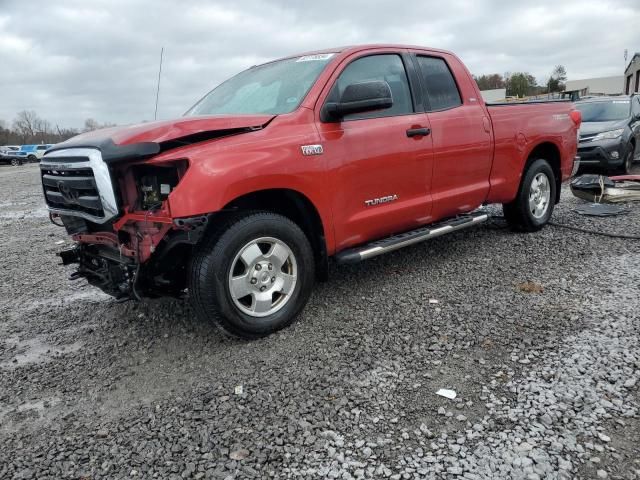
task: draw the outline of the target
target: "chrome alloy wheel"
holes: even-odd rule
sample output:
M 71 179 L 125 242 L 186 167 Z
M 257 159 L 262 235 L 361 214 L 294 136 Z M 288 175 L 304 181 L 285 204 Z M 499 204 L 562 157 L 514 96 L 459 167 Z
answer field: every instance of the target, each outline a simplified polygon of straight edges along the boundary
M 235 306 L 242 312 L 253 317 L 264 317 L 272 314 L 283 308 L 291 298 L 296 286 L 298 270 L 296 259 L 292 251 L 285 243 L 278 239 L 270 237 L 263 237 L 251 241 L 242 248 L 232 262 L 229 277 L 229 290 Z
M 540 172 L 534 178 L 531 184 L 529 195 L 529 209 L 533 216 L 538 219 L 544 217 L 549 207 L 551 191 L 549 179 L 544 173 Z

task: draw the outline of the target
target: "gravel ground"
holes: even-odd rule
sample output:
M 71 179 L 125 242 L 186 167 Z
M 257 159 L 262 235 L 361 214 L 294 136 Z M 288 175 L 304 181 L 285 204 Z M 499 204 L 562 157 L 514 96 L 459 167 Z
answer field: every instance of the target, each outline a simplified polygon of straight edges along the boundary
M 290 328 L 261 341 L 247 342 L 224 339 L 216 330 L 197 321 L 186 302 L 165 300 L 139 304 L 121 304 L 80 282 L 66 280 L 73 269 L 59 266 L 55 253 L 68 243 L 63 230 L 47 222 L 35 165 L 0 167 L 0 240 L 3 256 L 0 310 L 0 478 L 176 478 L 499 479 L 640 478 L 640 357 L 638 346 L 640 319 L 640 242 L 589 235 L 552 226 L 530 235 L 509 233 L 499 221 L 384 256 L 356 266 L 332 266 L 330 282 L 319 285 L 301 318 Z M 565 191 L 553 218 L 559 223 L 640 235 L 640 204 L 626 215 L 607 219 L 585 219 L 571 210 L 579 201 Z M 434 394 L 441 387 L 457 391 L 455 401 Z

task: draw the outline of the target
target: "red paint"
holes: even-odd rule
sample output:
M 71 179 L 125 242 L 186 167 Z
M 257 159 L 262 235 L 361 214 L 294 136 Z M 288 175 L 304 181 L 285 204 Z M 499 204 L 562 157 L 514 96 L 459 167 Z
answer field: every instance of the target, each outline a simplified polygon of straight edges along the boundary
M 189 167 L 159 212 L 150 213 L 129 211 L 137 194 L 127 173 L 122 174 L 126 214 L 114 224 L 114 229 L 130 232 L 132 238 L 143 237 L 130 246 L 132 251 L 140 251 L 140 261 L 146 260 L 163 235 L 173 229 L 172 219 L 219 211 L 239 196 L 264 189 L 289 189 L 301 193 L 315 206 L 322 220 L 329 255 L 345 248 L 474 209 L 484 203 L 502 203 L 514 200 L 526 162 L 534 148 L 545 142 L 558 150 L 563 181 L 569 177 L 577 147 L 576 137 L 579 121 L 571 103 L 555 103 L 486 107 L 475 82 L 459 59 L 449 52 L 413 47 L 375 45 L 346 48 L 335 55 L 296 111 L 278 116 L 267 115 L 192 117 L 105 130 L 85 135 L 96 138 L 107 135 L 118 145 L 149 141 L 160 142 L 212 130 L 268 125 L 262 130 L 202 142 L 167 151 L 145 162 L 152 164 L 181 159 L 188 161 Z M 455 77 L 462 97 L 462 106 L 450 110 L 338 123 L 320 122 L 320 110 L 334 80 L 351 60 L 372 53 L 420 53 L 444 58 Z M 324 155 L 303 156 L 300 146 L 322 143 Z M 365 200 L 396 194 L 397 200 L 372 207 L 365 206 Z M 418 127 L 430 127 L 431 135 L 408 138 L 405 130 Z
M 79 135 L 73 140 L 91 140 L 95 138 L 101 138 L 107 135 L 118 145 L 122 145 L 146 142 L 161 142 L 203 132 L 225 129 L 232 129 L 265 125 L 272 119 L 274 115 L 236 115 L 238 116 L 192 117 L 185 117 L 173 120 L 157 121 L 132 125 L 125 127 L 114 127 L 90 132 Z

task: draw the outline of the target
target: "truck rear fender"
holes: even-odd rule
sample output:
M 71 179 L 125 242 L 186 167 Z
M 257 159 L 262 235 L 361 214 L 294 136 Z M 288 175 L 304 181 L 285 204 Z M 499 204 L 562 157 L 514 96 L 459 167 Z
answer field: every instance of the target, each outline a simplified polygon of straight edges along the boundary
M 537 159 L 542 158 L 549 162 L 555 176 L 556 188 L 556 197 L 555 201 L 556 205 L 560 201 L 562 177 L 561 166 L 561 158 L 559 149 L 553 142 L 545 142 L 539 144 L 533 148 L 527 157 L 526 163 L 521 175 L 523 176 L 531 163 Z
M 511 157 L 509 169 L 517 174 L 510 174 L 503 164 L 501 169 L 497 169 L 497 163 L 494 159 L 491 176 L 491 184 L 488 199 L 488 203 L 507 203 L 513 200 L 517 193 L 524 174 L 531 163 L 536 159 L 541 158 L 547 160 L 551 166 L 555 176 L 556 186 L 556 197 L 555 202 L 558 203 L 560 198 L 560 190 L 562 179 L 562 171 L 561 167 L 562 163 L 560 149 L 553 141 L 545 140 L 537 144 L 527 145 L 528 150 L 517 148 L 512 148 L 510 154 Z M 519 160 L 520 165 L 517 165 Z

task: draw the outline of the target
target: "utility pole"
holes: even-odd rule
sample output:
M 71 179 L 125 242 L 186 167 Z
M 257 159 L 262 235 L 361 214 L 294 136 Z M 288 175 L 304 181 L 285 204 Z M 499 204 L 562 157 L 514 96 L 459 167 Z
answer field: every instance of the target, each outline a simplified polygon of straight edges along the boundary
M 162 46 L 160 57 L 159 70 L 157 84 L 156 98 L 155 105 L 154 120 L 158 119 L 157 118 L 158 104 L 159 96 L 160 82 L 162 69 L 163 53 L 164 48 Z

